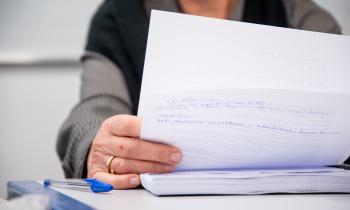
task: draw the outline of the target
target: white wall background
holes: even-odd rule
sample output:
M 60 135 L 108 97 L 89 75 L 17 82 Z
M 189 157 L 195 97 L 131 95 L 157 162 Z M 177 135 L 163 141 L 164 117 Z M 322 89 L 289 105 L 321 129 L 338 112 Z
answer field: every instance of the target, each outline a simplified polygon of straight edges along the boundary
M 63 174 L 55 150 L 55 141 L 59 127 L 67 115 L 69 111 L 78 100 L 80 67 L 76 64 L 84 46 L 87 29 L 90 18 L 97 6 L 103 0 L 32 0 L 28 1 L 22 0 L 0 0 L 0 6 L 0 196 L 6 197 L 6 182 L 10 180 L 28 180 L 48 178 L 62 178 Z M 350 0 L 316 0 L 319 4 L 330 11 L 337 19 L 341 25 L 344 33 L 350 35 Z M 66 60 L 70 64 L 63 67 L 59 66 L 37 66 L 7 67 L 1 64 L 8 63 L 26 63 L 31 60 L 56 61 Z
M 68 114 L 70 110 L 78 100 L 80 79 L 80 68 L 78 64 L 78 60 L 84 47 L 89 22 L 92 15 L 102 0 L 13 0 L 0 0 L 0 196 L 6 198 L 6 182 L 10 180 L 38 180 L 46 178 L 63 178 L 63 173 L 55 149 L 56 139 L 59 127 Z M 31 66 L 24 65 L 30 60 L 49 63 L 56 62 L 56 66 L 45 65 Z M 12 67 L 1 65 L 5 63 L 23 63 L 23 66 Z M 63 60 L 66 64 L 61 66 Z

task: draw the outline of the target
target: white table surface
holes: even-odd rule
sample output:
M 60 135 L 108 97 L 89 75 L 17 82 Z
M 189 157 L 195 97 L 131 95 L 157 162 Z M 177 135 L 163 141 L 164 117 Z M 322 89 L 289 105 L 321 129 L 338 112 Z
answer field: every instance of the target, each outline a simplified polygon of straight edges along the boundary
M 283 195 L 262 195 L 240 196 L 235 195 L 217 196 L 178 196 L 158 197 L 143 189 L 129 190 L 116 190 L 103 194 L 95 194 L 90 192 L 86 192 L 55 188 L 56 190 L 98 209 L 112 210 L 119 209 L 145 210 L 152 209 L 152 210 L 159 209 L 165 210 L 182 209 L 198 209 L 202 210 L 213 209 L 219 210 L 232 209 L 249 209 L 288 210 L 314 210 L 350 210 L 350 194 L 317 194 Z

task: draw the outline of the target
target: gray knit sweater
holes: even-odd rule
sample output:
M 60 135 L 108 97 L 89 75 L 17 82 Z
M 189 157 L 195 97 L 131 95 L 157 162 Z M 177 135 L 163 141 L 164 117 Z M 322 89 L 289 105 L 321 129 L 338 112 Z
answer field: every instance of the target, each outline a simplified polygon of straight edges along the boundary
M 86 176 L 86 161 L 90 146 L 102 122 L 109 117 L 118 114 L 131 114 L 132 106 L 125 80 L 118 66 L 103 55 L 92 52 L 86 52 L 82 57 L 81 61 L 83 69 L 81 79 L 81 88 L 80 101 L 73 109 L 60 129 L 57 144 L 57 149 L 66 177 L 75 177 L 80 178 Z M 340 28 L 332 16 L 310 0 L 284 0 L 289 27 L 293 28 L 331 33 L 340 33 Z M 145 9 L 149 15 L 152 8 L 176 12 L 178 11 L 175 0 L 145 0 Z M 241 20 L 243 10 L 244 0 L 239 0 L 237 5 L 231 14 L 230 19 L 235 20 Z

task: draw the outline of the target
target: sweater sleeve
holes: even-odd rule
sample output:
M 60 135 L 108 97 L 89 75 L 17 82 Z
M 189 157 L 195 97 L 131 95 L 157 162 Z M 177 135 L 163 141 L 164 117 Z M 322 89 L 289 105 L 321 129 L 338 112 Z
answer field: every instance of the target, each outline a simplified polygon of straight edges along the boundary
M 118 114 L 131 114 L 132 107 L 128 91 L 125 80 L 119 68 L 107 58 L 100 54 L 91 52 L 87 52 L 82 58 L 82 63 L 83 69 L 81 79 L 81 94 L 79 103 L 73 109 L 61 127 L 59 134 L 56 148 L 66 177 L 73 178 L 79 178 L 86 177 L 86 161 L 90 146 L 102 122 L 109 117 Z
M 288 19 L 289 26 L 292 28 L 328 33 L 341 34 L 341 29 L 334 17 L 329 13 L 325 10 L 312 1 L 310 0 L 284 0 L 285 5 Z

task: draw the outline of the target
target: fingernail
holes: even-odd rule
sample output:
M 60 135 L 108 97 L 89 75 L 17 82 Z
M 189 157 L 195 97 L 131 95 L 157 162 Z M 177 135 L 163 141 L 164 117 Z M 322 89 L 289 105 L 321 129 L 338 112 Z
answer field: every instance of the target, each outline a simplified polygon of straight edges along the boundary
M 169 165 L 165 165 L 164 167 L 164 171 L 169 172 L 173 171 L 174 170 L 174 166 Z
M 170 160 L 174 162 L 180 162 L 181 158 L 181 153 L 177 152 L 173 153 L 172 153 L 170 157 Z
M 138 185 L 140 182 L 138 177 L 134 177 L 130 179 L 130 184 L 133 185 Z

